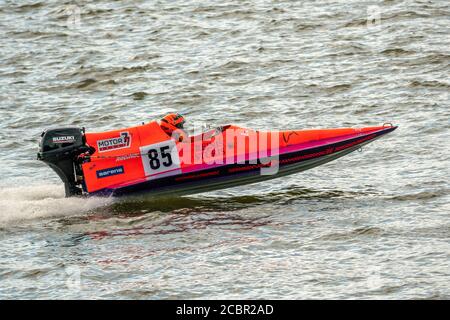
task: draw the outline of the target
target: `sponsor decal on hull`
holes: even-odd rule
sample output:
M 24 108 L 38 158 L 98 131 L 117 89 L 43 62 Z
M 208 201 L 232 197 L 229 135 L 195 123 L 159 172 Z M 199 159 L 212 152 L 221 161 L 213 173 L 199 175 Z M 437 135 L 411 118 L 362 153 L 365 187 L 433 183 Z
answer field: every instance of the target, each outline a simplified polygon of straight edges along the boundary
M 104 178 L 125 173 L 124 168 L 123 166 L 120 166 L 116 167 L 99 170 L 96 173 L 98 179 L 103 178 Z
M 58 137 L 54 137 L 52 138 L 52 142 L 56 144 L 71 143 L 75 142 L 75 137 L 73 136 L 60 136 Z
M 116 162 L 119 162 L 133 159 L 140 158 L 141 154 L 139 153 L 135 153 L 137 154 L 128 154 L 123 156 L 119 156 L 116 158 Z
M 98 140 L 97 142 L 97 146 L 98 152 L 104 152 L 121 149 L 130 147 L 131 143 L 131 135 L 127 132 L 120 132 L 119 136 L 102 140 Z

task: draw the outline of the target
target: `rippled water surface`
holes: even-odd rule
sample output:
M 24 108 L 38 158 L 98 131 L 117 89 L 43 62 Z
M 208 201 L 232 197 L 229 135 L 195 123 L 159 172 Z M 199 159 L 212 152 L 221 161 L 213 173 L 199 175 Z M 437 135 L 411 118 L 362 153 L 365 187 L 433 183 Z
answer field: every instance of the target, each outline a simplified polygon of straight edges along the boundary
M 363 1 L 298 1 L 266 0 L 244 1 L 7 1 L 0 1 L 0 158 L 2 165 L 0 185 L 0 298 L 119 298 L 123 299 L 298 298 L 450 298 L 450 96 L 450 6 L 448 0 Z M 47 126 L 84 126 L 91 132 L 139 124 L 174 110 L 183 111 L 189 123 L 236 124 L 265 129 L 362 126 L 393 122 L 401 128 L 358 152 L 310 171 L 259 184 L 189 197 L 177 198 L 114 201 L 110 199 L 65 199 L 57 175 L 35 159 L 39 134 Z

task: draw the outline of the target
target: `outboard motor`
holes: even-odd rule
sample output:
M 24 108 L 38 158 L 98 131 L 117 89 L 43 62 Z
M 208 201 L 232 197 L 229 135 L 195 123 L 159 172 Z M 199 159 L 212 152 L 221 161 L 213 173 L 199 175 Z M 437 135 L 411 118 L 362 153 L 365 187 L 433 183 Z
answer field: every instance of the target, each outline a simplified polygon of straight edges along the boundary
M 38 153 L 37 158 L 51 167 L 59 176 L 65 184 L 65 189 L 66 197 L 82 194 L 82 173 L 80 163 L 78 156 L 84 153 L 88 152 L 92 153 L 95 149 L 86 145 L 84 130 L 76 127 L 49 129 L 41 133 L 40 149 Z

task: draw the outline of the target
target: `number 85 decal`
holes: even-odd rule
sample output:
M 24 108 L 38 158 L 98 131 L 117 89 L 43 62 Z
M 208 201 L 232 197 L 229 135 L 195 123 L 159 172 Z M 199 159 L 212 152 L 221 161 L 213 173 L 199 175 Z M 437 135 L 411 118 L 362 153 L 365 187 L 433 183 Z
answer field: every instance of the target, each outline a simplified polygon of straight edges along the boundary
M 142 161 L 146 177 L 147 176 L 158 174 L 159 175 L 165 172 L 169 171 L 173 174 L 170 175 L 179 173 L 180 166 L 178 151 L 175 142 L 172 140 L 168 140 L 163 142 L 141 147 L 140 149 L 141 153 Z M 167 176 L 166 174 L 163 176 Z
M 160 147 L 160 154 L 157 149 L 149 149 L 147 154 L 150 160 L 149 162 L 151 169 L 156 170 L 160 168 L 161 165 L 160 156 L 163 160 L 162 164 L 166 167 L 170 167 L 173 163 L 172 157 L 169 151 L 168 153 L 167 150 L 170 150 L 170 146 L 163 146 L 165 147 Z

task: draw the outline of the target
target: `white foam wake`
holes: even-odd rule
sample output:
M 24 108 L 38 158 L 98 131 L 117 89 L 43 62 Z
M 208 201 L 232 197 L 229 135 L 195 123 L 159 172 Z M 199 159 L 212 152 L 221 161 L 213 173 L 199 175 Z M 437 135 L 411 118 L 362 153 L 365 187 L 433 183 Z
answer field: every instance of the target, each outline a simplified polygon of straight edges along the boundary
M 112 198 L 65 198 L 64 193 L 63 186 L 59 185 L 43 185 L 39 186 L 13 187 L 0 187 L 0 225 L 20 223 L 20 221 L 43 218 L 79 215 L 112 203 Z

